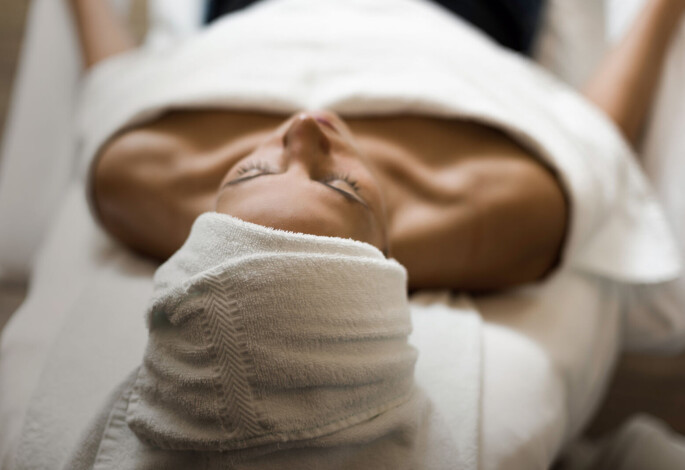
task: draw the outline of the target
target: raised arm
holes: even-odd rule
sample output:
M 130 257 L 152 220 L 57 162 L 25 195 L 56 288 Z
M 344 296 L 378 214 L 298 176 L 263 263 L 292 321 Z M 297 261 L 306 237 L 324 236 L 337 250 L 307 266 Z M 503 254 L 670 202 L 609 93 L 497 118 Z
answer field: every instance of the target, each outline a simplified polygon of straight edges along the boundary
M 650 108 L 670 42 L 685 13 L 685 0 L 649 0 L 633 25 L 618 46 L 609 54 L 585 88 L 585 95 L 612 118 L 632 145 L 636 145 Z
M 78 30 L 81 47 L 86 67 L 90 67 L 102 60 L 135 47 L 135 43 L 129 31 L 113 9 L 108 0 L 67 0 L 73 11 Z

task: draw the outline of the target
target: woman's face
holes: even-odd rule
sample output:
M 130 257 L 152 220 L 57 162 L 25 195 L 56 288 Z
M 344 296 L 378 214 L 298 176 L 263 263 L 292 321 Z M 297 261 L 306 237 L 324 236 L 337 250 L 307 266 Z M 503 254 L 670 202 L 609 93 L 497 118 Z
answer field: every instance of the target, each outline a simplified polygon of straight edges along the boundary
M 237 162 L 227 173 L 220 186 L 216 202 L 216 211 L 228 214 L 249 222 L 284 230 L 317 235 L 349 238 L 369 243 L 383 251 L 387 250 L 386 218 L 383 199 L 376 179 L 367 165 L 366 160 L 354 143 L 350 130 L 338 116 L 328 111 L 305 111 L 292 116 L 280 126 L 252 152 Z

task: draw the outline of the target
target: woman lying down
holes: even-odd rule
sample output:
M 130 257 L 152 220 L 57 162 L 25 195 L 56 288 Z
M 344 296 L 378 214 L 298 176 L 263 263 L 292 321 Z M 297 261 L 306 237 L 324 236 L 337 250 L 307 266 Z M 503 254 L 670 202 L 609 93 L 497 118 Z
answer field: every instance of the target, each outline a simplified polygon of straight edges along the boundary
M 265 0 L 220 19 L 189 40 L 130 51 L 132 42 L 102 0 L 70 0 L 77 18 L 86 62 L 92 68 L 86 78 L 79 126 L 92 206 L 101 224 L 114 237 L 141 254 L 166 261 L 155 274 L 155 295 L 147 314 L 150 336 L 143 365 L 117 390 L 68 468 L 432 468 L 478 468 L 478 448 L 450 442 L 430 400 L 414 380 L 415 350 L 408 345 L 407 288 L 490 292 L 540 282 L 570 270 L 619 284 L 664 282 L 678 275 L 673 244 L 660 211 L 623 138 L 634 143 L 640 132 L 669 39 L 685 9 L 683 0 L 652 0 L 617 52 L 608 58 L 582 98 L 561 85 L 520 56 L 507 51 L 458 18 L 459 1 L 443 7 L 425 0 Z M 530 42 L 530 28 L 513 38 L 494 36 L 505 46 L 523 51 Z M 530 13 L 499 19 L 515 30 Z M 477 412 L 465 405 L 450 425 Z M 492 18 L 497 2 L 483 8 Z

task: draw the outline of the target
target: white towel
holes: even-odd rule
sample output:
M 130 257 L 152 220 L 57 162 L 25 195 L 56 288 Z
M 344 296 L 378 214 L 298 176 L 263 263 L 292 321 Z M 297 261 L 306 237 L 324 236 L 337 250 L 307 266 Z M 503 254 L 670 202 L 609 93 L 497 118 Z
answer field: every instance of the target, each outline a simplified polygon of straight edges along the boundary
M 87 168 L 103 143 L 122 128 L 146 122 L 171 109 L 216 108 L 241 109 L 287 114 L 308 108 L 327 108 L 346 116 L 394 114 L 417 114 L 474 120 L 504 130 L 555 168 L 571 199 L 571 222 L 562 264 L 621 282 L 656 283 L 674 279 L 680 268 L 678 252 L 658 203 L 636 164 L 632 152 L 608 118 L 573 91 L 524 58 L 501 49 L 463 21 L 433 3 L 419 0 L 263 0 L 243 11 L 224 17 L 197 35 L 164 48 L 151 47 L 112 59 L 97 66 L 86 80 L 79 117 L 83 168 Z
M 616 431 L 595 442 L 582 441 L 574 444 L 567 450 L 560 466 L 560 470 L 601 470 L 605 469 L 620 470 L 681 470 L 685 461 L 685 437 L 674 432 L 667 424 L 652 416 L 644 414 L 639 414 L 632 417 Z
M 406 270 L 370 245 L 350 240 L 285 232 L 247 223 L 223 214 L 207 213 L 198 218 L 185 245 L 155 273 L 155 295 L 148 310 L 149 341 L 141 366 L 114 394 L 68 465 L 68 469 L 95 468 L 186 468 L 190 463 L 207 462 L 222 468 L 407 468 L 453 468 L 455 460 L 467 463 L 463 468 L 478 468 L 479 351 L 473 349 L 480 341 L 466 341 L 462 347 L 464 371 L 454 370 L 446 383 L 458 384 L 462 378 L 468 387 L 455 386 L 447 400 L 445 385 L 438 388 L 437 410 L 462 410 L 461 414 L 435 417 L 430 399 L 413 380 L 416 351 L 408 342 L 411 325 L 406 290 Z M 478 327 L 464 332 L 478 335 Z M 460 404 L 445 407 L 446 400 Z

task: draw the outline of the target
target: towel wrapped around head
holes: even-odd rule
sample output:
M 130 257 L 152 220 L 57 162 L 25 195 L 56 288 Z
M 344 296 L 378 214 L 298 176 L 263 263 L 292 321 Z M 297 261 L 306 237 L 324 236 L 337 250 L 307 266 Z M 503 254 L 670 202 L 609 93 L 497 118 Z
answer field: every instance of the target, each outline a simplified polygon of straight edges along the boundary
M 250 470 L 334 470 L 378 468 L 437 470 L 478 469 L 479 373 L 479 332 L 476 315 L 434 314 L 424 322 L 415 343 L 430 359 L 416 375 L 426 389 L 415 382 L 416 350 L 408 342 L 411 325 L 404 268 L 371 245 L 353 240 L 286 232 L 248 223 L 224 214 L 208 213 L 198 217 L 184 246 L 155 272 L 154 295 L 147 311 L 149 338 L 141 365 L 114 390 L 62 470 L 183 470 L 191 468 Z
M 351 240 L 292 233 L 248 223 L 223 214 L 209 213 L 199 216 L 185 245 L 156 272 L 154 297 L 148 312 L 149 338 L 147 349 L 129 398 L 126 422 L 142 442 L 159 449 L 201 451 L 237 451 L 250 449 L 260 454 L 292 447 L 324 447 L 362 444 L 374 441 L 401 427 L 415 433 L 421 413 L 413 375 L 417 354 L 407 341 L 411 326 L 406 290 L 406 270 L 371 245 Z

